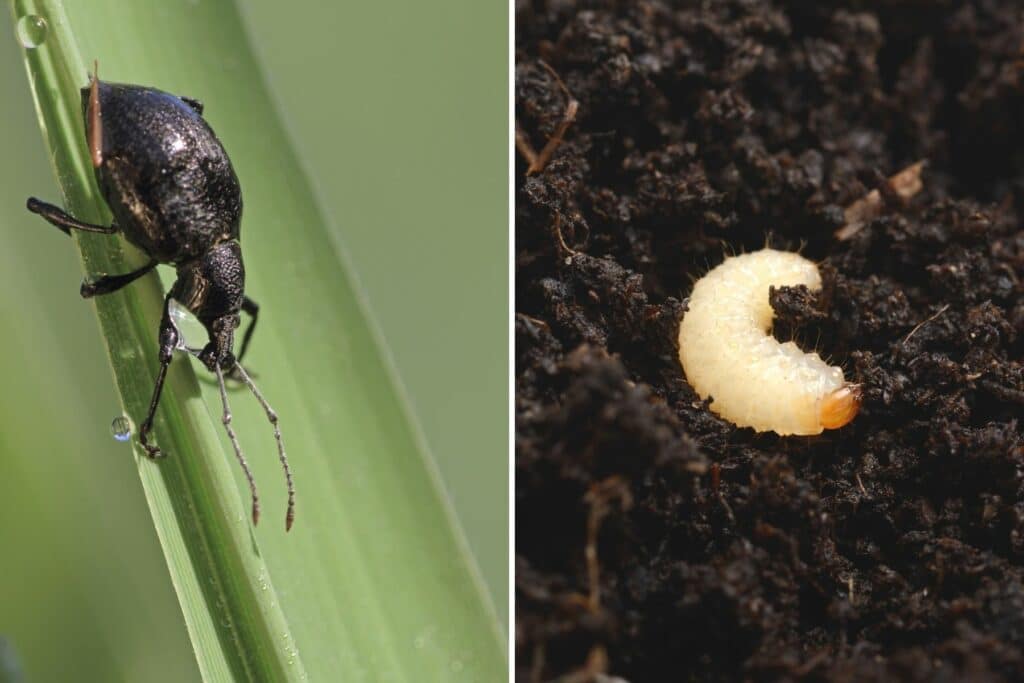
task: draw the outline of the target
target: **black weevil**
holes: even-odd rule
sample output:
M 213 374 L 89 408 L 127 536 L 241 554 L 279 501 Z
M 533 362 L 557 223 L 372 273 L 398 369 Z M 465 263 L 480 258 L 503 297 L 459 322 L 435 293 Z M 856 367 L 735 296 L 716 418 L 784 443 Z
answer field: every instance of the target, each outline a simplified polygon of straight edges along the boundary
M 184 346 L 168 309 L 172 299 L 187 307 L 206 328 L 210 342 L 202 349 L 187 349 L 217 376 L 223 407 L 223 423 L 251 487 L 253 523 L 259 520 L 259 502 L 255 483 L 232 427 L 224 381 L 225 373 L 244 382 L 260 402 L 272 424 L 288 487 L 287 530 L 294 521 L 294 491 L 277 418 L 240 363 L 250 343 L 260 307 L 244 293 L 244 269 L 239 242 L 242 201 L 238 179 L 223 146 L 202 116 L 201 102 L 147 87 L 104 82 L 95 75 L 81 91 L 87 143 L 98 184 L 115 220 L 109 227 L 83 223 L 57 207 L 30 197 L 26 206 L 69 235 L 71 229 L 108 234 L 120 234 L 150 257 L 149 263 L 129 273 L 105 276 L 83 282 L 80 293 L 85 298 L 117 291 L 163 263 L 175 266 L 178 278 L 165 298 L 159 333 L 159 369 L 148 412 L 139 432 L 140 443 L 152 459 L 164 454 L 148 440 L 173 351 Z M 251 316 L 237 360 L 233 353 L 234 334 L 239 325 L 241 310 Z

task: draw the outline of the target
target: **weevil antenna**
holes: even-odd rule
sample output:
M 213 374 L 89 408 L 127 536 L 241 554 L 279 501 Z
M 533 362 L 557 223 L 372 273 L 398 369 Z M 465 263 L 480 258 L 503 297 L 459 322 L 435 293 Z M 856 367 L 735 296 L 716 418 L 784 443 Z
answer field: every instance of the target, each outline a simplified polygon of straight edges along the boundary
M 282 465 L 287 483 L 288 499 L 286 518 L 286 531 L 290 530 L 294 522 L 295 494 L 292 474 L 283 443 L 278 416 L 271 407 L 243 367 L 237 361 L 234 368 L 265 411 L 268 421 L 272 424 L 280 461 Z
M 260 509 L 256 484 L 252 473 L 231 424 L 232 416 L 230 409 L 222 370 L 219 364 L 215 364 L 215 368 L 223 409 L 222 421 L 234 449 L 235 454 L 249 484 L 252 502 L 252 519 L 254 525 L 258 524 Z
M 91 79 L 88 113 L 89 130 L 88 143 L 92 163 L 95 169 L 102 165 L 103 159 L 102 151 L 103 143 L 102 116 L 99 95 L 98 60 L 94 60 L 94 73 Z

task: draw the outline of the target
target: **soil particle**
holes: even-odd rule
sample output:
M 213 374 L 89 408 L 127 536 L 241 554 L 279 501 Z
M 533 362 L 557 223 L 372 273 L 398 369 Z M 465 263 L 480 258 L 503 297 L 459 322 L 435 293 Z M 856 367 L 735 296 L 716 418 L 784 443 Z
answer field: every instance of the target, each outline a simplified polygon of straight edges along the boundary
M 516 163 L 516 676 L 519 681 L 809 680 L 1004 681 L 1024 679 L 1024 283 L 1024 69 L 1024 12 L 1011 0 L 921 2 L 880 0 L 821 3 L 742 0 L 647 2 L 517 0 L 515 104 L 519 141 L 536 151 L 558 139 L 539 171 L 520 153 Z M 864 386 L 863 411 L 848 427 L 816 437 L 780 437 L 737 428 L 713 415 L 687 384 L 678 361 L 677 332 L 691 282 L 731 253 L 760 249 L 767 243 L 821 261 L 824 287 L 773 289 L 776 337 L 819 350 Z M 909 198 L 893 191 L 887 179 L 922 159 L 921 191 Z M 850 206 L 876 191 L 863 225 L 838 237 Z

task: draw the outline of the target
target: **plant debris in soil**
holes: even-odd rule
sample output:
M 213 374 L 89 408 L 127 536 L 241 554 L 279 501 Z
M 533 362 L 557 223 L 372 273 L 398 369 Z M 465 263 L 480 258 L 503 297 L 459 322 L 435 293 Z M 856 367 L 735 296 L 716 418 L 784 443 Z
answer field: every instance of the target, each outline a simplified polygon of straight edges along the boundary
M 1020 419 L 1024 406 L 1024 230 L 1024 7 L 1010 0 L 868 0 L 834 3 L 731 0 L 680 2 L 517 0 L 515 52 L 516 163 L 515 328 L 516 396 L 516 677 L 518 681 L 1017 680 L 1024 678 L 1024 444 Z M 864 387 L 863 410 L 849 426 L 815 437 L 784 437 L 737 428 L 714 415 L 686 383 L 678 358 L 678 325 L 692 281 L 731 253 L 759 249 L 767 243 L 821 261 L 824 289 L 783 288 L 774 292 L 775 336 L 819 351 Z M 916 194 L 894 178 L 922 160 Z

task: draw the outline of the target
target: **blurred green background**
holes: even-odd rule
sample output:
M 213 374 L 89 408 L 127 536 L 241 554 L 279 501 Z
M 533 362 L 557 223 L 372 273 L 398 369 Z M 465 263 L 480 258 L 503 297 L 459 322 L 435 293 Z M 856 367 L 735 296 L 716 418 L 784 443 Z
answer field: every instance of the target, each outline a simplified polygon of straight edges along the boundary
M 277 104 L 342 247 L 347 251 L 454 505 L 503 623 L 507 618 L 507 10 L 502 4 L 452 0 L 439 3 L 337 4 L 259 0 L 245 4 L 245 22 Z M 24 212 L 25 197 L 58 198 L 36 119 L 8 8 L 0 13 L 0 148 L 6 161 L 0 165 L 0 308 L 5 333 L 0 338 L 0 413 L 5 417 L 0 436 L 0 636 L 9 639 L 30 680 L 181 681 L 199 677 L 128 447 L 112 440 L 108 424 L 120 412 L 93 313 L 77 294 L 82 274 L 70 244 L 58 231 Z

